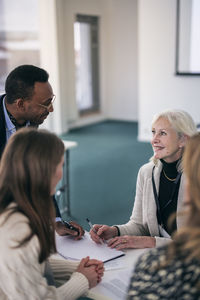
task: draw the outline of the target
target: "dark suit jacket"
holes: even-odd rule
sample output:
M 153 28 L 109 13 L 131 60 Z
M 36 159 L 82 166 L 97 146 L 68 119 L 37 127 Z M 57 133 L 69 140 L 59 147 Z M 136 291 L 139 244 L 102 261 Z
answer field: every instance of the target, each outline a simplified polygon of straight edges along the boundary
M 0 158 L 1 158 L 3 151 L 5 147 L 7 141 L 6 140 L 6 134 L 5 117 L 3 107 L 3 99 L 5 95 L 5 94 L 0 96 Z M 35 123 L 30 123 L 30 126 L 37 128 L 39 126 L 35 124 L 33 124 Z
M 5 118 L 3 108 L 3 99 L 5 95 L 5 94 L 0 96 L 0 159 L 1 157 L 6 144 L 6 135 Z

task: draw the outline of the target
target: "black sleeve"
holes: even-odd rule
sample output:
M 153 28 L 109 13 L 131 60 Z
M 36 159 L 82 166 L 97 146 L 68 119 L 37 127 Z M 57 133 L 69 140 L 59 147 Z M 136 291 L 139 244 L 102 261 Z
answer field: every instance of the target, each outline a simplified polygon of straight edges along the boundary
M 1 95 L 3 96 L 0 96 L 0 158 L 1 158 L 3 151 L 7 142 L 6 139 L 6 130 L 5 119 L 3 107 L 3 99 L 5 95 Z
M 59 208 L 56 200 L 55 195 L 53 195 L 53 200 L 56 211 L 56 217 L 60 217 L 61 219 L 61 216 Z

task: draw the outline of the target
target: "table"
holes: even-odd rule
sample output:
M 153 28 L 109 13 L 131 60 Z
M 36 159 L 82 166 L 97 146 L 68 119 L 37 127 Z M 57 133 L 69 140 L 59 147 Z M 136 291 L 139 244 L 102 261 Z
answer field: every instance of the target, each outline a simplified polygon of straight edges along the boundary
M 77 146 L 78 144 L 77 142 L 73 141 L 68 141 L 62 140 L 64 144 L 65 148 L 65 161 L 63 169 L 63 177 L 60 183 L 59 182 L 59 187 L 61 192 L 60 195 L 55 199 L 57 199 L 59 203 L 61 199 L 60 197 L 62 193 L 64 208 L 60 209 L 61 213 L 61 214 L 66 213 L 67 213 L 67 216 L 71 216 L 70 199 L 70 190 L 69 171 L 69 150 Z
M 125 300 L 127 295 L 126 296 L 126 291 L 129 285 L 129 282 L 135 265 L 137 261 L 139 256 L 145 252 L 151 250 L 148 248 L 144 249 L 131 249 L 125 250 L 126 255 L 122 257 L 116 259 L 116 263 L 121 264 L 123 267 L 110 270 L 105 270 L 104 276 L 101 283 L 94 288 L 89 291 L 88 297 L 95 300 Z M 106 269 L 106 262 L 105 267 Z
M 130 249 L 124 250 L 125 255 L 112 260 L 104 264 L 105 271 L 101 282 L 94 288 L 90 289 L 87 298 L 81 297 L 81 300 L 89 299 L 98 300 L 125 300 L 127 297 L 127 290 L 129 286 L 130 279 L 136 263 L 140 255 L 150 250 L 150 248 L 143 249 Z M 84 257 L 88 255 L 91 257 L 95 257 L 95 247 L 91 245 L 91 248 L 88 249 L 88 254 L 83 253 L 84 249 L 88 247 L 90 242 L 86 236 L 85 242 L 77 241 L 73 241 L 65 237 L 61 237 L 56 234 L 56 242 L 58 253 L 54 256 L 63 260 L 63 257 L 67 257 L 69 252 L 71 257 L 78 258 Z M 72 244 L 73 248 L 76 243 L 79 252 L 74 256 L 67 250 Z M 84 248 L 81 252 L 80 250 L 82 246 Z M 98 257 L 102 256 L 97 253 Z M 61 252 L 62 256 L 59 254 Z

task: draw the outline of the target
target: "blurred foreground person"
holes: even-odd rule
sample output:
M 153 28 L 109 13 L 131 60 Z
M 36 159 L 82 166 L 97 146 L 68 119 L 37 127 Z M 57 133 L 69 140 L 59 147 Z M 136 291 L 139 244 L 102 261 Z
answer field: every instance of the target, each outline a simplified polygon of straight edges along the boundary
M 19 130 L 10 137 L 2 157 L 0 164 L 0 239 L 1 243 L 0 252 L 0 299 L 18 299 L 22 300 L 33 299 L 67 299 L 71 300 L 76 299 L 87 292 L 89 288 L 96 286 L 101 279 L 104 270 L 102 262 L 95 260 L 91 260 L 87 257 L 78 262 L 67 260 L 51 258 L 49 255 L 56 252 L 54 227 L 55 227 L 55 211 L 52 198 L 55 192 L 56 185 L 62 176 L 62 169 L 64 161 L 64 144 L 56 135 L 52 134 L 47 131 L 28 128 L 24 128 Z
M 186 177 L 184 200 L 185 200 L 185 208 L 186 222 L 185 226 L 178 231 L 174 237 L 174 241 L 167 246 L 149 251 L 139 259 L 132 277 L 127 299 L 200 299 L 200 216 L 200 134 L 193 136 L 188 142 L 183 157 L 183 167 Z

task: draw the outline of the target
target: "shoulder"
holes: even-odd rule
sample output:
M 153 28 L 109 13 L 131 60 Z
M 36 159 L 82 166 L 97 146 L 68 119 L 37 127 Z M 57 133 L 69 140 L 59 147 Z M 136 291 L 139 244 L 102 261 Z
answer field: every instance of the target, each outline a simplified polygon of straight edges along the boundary
M 153 166 L 154 168 L 154 163 L 151 161 L 149 161 L 149 162 L 141 166 L 140 170 L 145 171 L 152 170 Z
M 2 94 L 1 96 L 0 94 L 0 101 L 3 99 L 6 94 Z
M 0 127 L 2 127 L 4 125 L 5 121 L 4 113 L 3 104 L 3 99 L 5 95 L 1 95 L 0 98 L 0 117 L 1 115 L 0 122 Z
M 0 96 L 0 107 L 3 107 L 3 100 L 5 96 L 5 94 L 1 95 Z
M 14 247 L 19 243 L 27 236 L 31 233 L 31 230 L 28 218 L 23 214 L 17 211 L 12 213 L 10 209 L 14 208 L 14 205 L 10 205 L 8 210 L 7 210 L 3 213 L 0 216 L 0 238 L 3 242 L 6 247 Z
M 160 173 L 162 169 L 162 164 L 159 159 L 156 165 L 155 165 L 153 161 L 151 161 L 143 165 L 139 170 L 139 175 L 148 176 L 146 177 L 151 177 L 152 175 L 153 168 L 154 170 L 155 175 L 161 174 Z
M 0 235 L 1 245 L 0 250 L 1 264 L 0 262 L 1 268 L 6 268 L 9 266 L 10 269 L 20 268 L 24 268 L 29 265 L 34 264 L 35 266 L 38 262 L 38 258 L 40 250 L 40 246 L 39 241 L 36 235 L 34 233 L 29 241 L 20 246 L 19 245 L 23 240 L 31 234 L 31 230 L 28 218 L 19 212 L 14 212 L 9 216 L 8 210 L 0 215 Z
M 137 263 L 136 268 L 140 269 L 141 267 L 144 271 L 149 270 L 149 267 L 157 265 L 162 262 L 166 260 L 167 250 L 167 246 L 166 246 L 159 248 L 155 248 L 148 251 L 140 257 Z
M 129 288 L 129 295 L 128 299 L 133 299 L 132 296 L 137 296 L 137 299 L 149 299 L 145 295 L 151 296 L 151 299 L 199 299 L 200 293 L 197 286 L 199 282 L 200 272 L 200 261 L 191 261 L 189 262 L 182 258 L 184 257 L 177 256 L 172 259 L 167 261 L 167 246 L 151 250 L 140 257 L 134 272 L 132 276 L 131 281 Z M 162 264 L 164 261 L 164 265 Z
M 147 163 L 142 166 L 139 170 L 139 176 L 151 177 L 152 175 L 152 171 L 155 165 L 156 168 L 157 166 L 151 161 Z
M 195 275 L 196 273 L 196 278 L 200 276 L 200 261 L 195 260 L 191 261 L 187 261 L 184 257 L 176 256 L 173 258 L 168 258 L 168 245 L 158 248 L 153 249 L 148 251 L 140 257 L 136 265 L 135 270 L 135 276 L 140 276 L 141 279 L 146 275 L 152 276 L 158 282 L 163 282 L 163 280 L 166 280 L 168 274 L 171 274 L 170 277 L 173 281 L 177 281 L 181 279 L 184 280 L 188 279 L 188 281 L 193 282 L 195 281 Z M 163 265 L 164 262 L 164 267 Z

